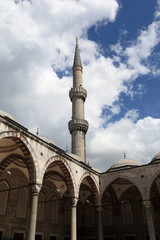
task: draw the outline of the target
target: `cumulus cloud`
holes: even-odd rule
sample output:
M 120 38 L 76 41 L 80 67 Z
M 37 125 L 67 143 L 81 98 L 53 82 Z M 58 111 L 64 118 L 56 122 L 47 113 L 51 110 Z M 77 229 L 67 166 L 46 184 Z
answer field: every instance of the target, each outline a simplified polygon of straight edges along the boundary
M 135 159 L 144 164 L 146 164 L 150 162 L 155 154 L 155 153 L 159 152 L 160 144 L 159 132 L 160 124 L 160 119 L 156 119 L 149 117 L 135 121 L 137 117 L 137 113 L 136 109 L 131 111 L 127 112 L 125 116 L 119 121 L 110 124 L 106 129 L 102 128 L 94 135 L 92 135 L 92 139 L 89 143 L 89 155 L 92 160 L 93 165 L 99 168 L 105 172 L 113 163 L 113 158 L 118 160 L 123 158 L 124 152 L 126 152 L 128 158 Z
M 86 110 L 86 118 L 90 124 L 90 128 L 87 135 L 88 157 L 90 163 L 104 170 L 114 161 L 120 157 L 124 151 L 133 158 L 146 162 L 157 149 L 159 144 L 157 130 L 160 121 L 149 117 L 142 119 L 138 119 L 138 109 L 130 109 L 121 120 L 114 123 L 107 124 L 108 119 L 121 112 L 121 103 L 119 103 L 119 97 L 121 93 L 128 94 L 132 96 L 133 92 L 131 86 L 134 80 L 141 74 L 153 73 L 153 66 L 149 65 L 147 61 L 151 55 L 153 50 L 160 40 L 159 31 L 160 24 L 159 19 L 159 9 L 156 10 L 154 21 L 146 29 L 139 32 L 139 36 L 126 47 L 122 46 L 120 42 L 110 48 L 115 52 L 112 58 L 102 55 L 101 47 L 94 41 L 89 40 L 87 34 L 90 27 L 94 25 L 107 25 L 107 23 L 115 21 L 119 6 L 117 0 L 78 0 L 80 1 L 72 0 L 43 0 L 37 1 L 19 0 L 15 1 L 9 0 L 0 0 L 1 7 L 0 12 L 1 19 L 0 24 L 0 70 L 1 74 L 0 103 L 0 108 L 12 114 L 19 122 L 27 127 L 34 133 L 36 133 L 36 127 L 40 127 L 40 134 L 52 139 L 56 144 L 65 149 L 66 145 L 70 145 L 70 136 L 67 125 L 71 117 L 71 103 L 68 96 L 68 92 L 72 85 L 71 66 L 72 68 L 75 42 L 75 36 L 80 37 L 79 45 L 84 68 L 84 86 L 88 92 L 88 97 L 85 104 Z M 102 116 L 102 112 L 104 108 L 109 108 L 111 116 Z M 140 85 L 137 94 L 143 91 L 142 85 Z M 151 138 L 145 138 L 152 132 L 154 133 Z M 158 69 L 154 66 L 154 72 L 158 73 Z M 148 149 L 150 144 L 152 151 Z

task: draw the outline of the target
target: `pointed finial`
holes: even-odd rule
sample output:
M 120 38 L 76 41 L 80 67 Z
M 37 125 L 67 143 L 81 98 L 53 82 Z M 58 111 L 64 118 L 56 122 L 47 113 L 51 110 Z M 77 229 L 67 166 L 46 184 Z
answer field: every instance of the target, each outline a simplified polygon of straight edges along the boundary
M 78 37 L 76 37 L 76 44 L 78 44 Z
M 38 137 L 39 133 L 39 128 L 37 128 L 36 136 L 37 135 Z
M 76 37 L 76 43 L 75 52 L 74 59 L 73 68 L 74 66 L 78 66 L 82 67 L 82 65 L 80 55 L 78 44 L 78 37 Z
M 66 145 L 66 153 L 68 153 L 68 145 Z
M 126 159 L 126 153 L 124 151 L 124 159 Z

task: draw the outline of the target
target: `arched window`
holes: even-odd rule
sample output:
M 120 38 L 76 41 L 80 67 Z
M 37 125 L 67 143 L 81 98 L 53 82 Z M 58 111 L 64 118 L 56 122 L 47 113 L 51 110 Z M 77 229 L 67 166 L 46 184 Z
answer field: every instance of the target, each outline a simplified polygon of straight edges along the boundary
M 125 224 L 133 224 L 133 218 L 132 209 L 131 202 L 128 200 L 124 200 L 120 203 L 122 204 L 122 208 L 123 222 Z
M 24 218 L 26 217 L 27 201 L 27 190 L 24 188 L 23 188 L 19 190 L 18 198 L 17 211 L 17 217 Z
M 89 204 L 86 208 L 86 227 L 94 227 L 94 219 L 95 221 L 94 216 L 95 218 L 94 213 L 94 206 L 90 205 Z
M 57 224 L 58 222 L 58 209 L 59 205 L 58 207 L 59 203 L 58 205 L 58 200 L 55 196 L 53 199 L 52 197 L 51 208 L 51 223 Z
M 112 207 L 110 203 L 108 203 L 104 205 L 103 210 L 103 222 L 104 226 L 111 226 L 112 224 Z
M 6 213 L 7 203 L 8 199 L 9 187 L 8 183 L 5 181 L 1 181 L 0 184 L 0 215 L 5 215 Z
M 39 194 L 38 203 L 37 217 L 37 221 L 43 221 L 44 215 L 44 198 L 45 200 L 44 195 L 45 194 L 41 193 Z

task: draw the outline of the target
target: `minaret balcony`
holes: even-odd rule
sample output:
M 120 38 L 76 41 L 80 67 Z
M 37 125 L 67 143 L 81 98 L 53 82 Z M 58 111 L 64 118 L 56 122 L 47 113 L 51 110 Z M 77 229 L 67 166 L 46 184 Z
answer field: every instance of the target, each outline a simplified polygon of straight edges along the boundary
M 84 102 L 87 96 L 87 91 L 82 87 L 80 86 L 78 87 L 71 88 L 70 93 L 69 91 L 69 96 L 72 102 L 73 97 L 74 98 L 82 98 Z
M 83 119 L 81 119 L 73 118 L 70 122 L 69 120 L 68 127 L 71 134 L 74 130 L 78 130 L 86 133 L 88 129 L 89 125 L 87 121 Z

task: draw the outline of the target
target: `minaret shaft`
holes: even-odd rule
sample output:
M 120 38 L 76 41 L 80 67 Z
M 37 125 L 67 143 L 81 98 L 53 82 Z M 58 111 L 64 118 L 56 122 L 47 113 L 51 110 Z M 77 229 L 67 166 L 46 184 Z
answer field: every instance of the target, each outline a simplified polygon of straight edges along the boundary
M 88 129 L 88 123 L 85 119 L 84 110 L 84 103 L 86 99 L 87 95 L 87 91 L 83 88 L 83 83 L 82 74 L 83 70 L 80 57 L 78 45 L 78 40 L 76 40 L 76 45 L 74 61 L 73 68 L 73 88 L 70 89 L 69 95 L 72 102 L 72 119 L 69 123 L 68 125 L 72 138 L 72 153 L 80 157 L 82 161 L 86 162 L 86 150 L 85 135 Z

